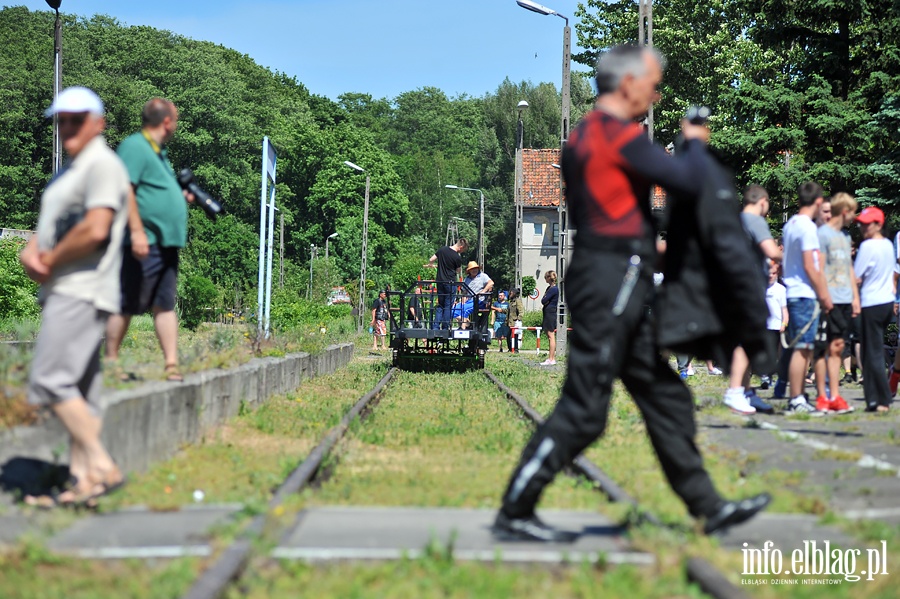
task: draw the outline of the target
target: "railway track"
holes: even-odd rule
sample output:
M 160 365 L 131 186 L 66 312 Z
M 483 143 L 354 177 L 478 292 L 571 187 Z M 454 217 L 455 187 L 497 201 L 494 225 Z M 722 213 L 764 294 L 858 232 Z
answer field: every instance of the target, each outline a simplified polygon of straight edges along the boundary
M 374 409 L 383 393 L 397 373 L 397 368 L 391 368 L 372 389 L 363 395 L 298 466 L 285 479 L 272 495 L 265 512 L 254 517 L 240 536 L 223 550 L 213 564 L 200 575 L 185 595 L 184 599 L 216 599 L 223 596 L 231 587 L 239 582 L 257 547 L 284 541 L 295 527 L 299 514 L 290 522 L 282 522 L 280 515 L 285 499 L 309 486 L 321 472 L 325 459 L 344 436 L 355 419 L 364 417 Z M 622 489 L 612 478 L 582 455 L 573 462 L 573 470 L 614 502 L 630 504 L 640 520 L 655 526 L 664 526 L 658 517 L 641 507 L 638 501 Z M 748 595 L 733 585 L 709 563 L 699 558 L 691 558 L 686 564 L 686 576 L 709 595 L 717 599 L 744 598 Z M 523 415 L 537 425 L 544 420 L 527 402 L 486 369 L 483 374 L 512 402 L 518 407 Z

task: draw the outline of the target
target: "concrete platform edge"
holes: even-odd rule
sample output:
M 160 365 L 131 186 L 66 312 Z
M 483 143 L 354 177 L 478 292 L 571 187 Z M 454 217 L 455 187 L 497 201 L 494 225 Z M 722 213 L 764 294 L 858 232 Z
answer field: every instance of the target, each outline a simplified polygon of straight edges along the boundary
M 238 414 L 241 404 L 255 406 L 269 397 L 294 391 L 307 379 L 331 373 L 350 363 L 354 348 L 352 344 L 329 345 L 322 354 L 312 355 L 305 353 L 291 354 L 281 358 L 257 358 L 243 365 L 227 370 L 212 370 L 186 375 L 184 383 L 152 382 L 133 389 L 112 392 L 103 397 L 104 417 L 103 441 L 124 472 L 141 472 L 157 462 L 170 458 L 182 447 L 199 441 L 206 433 Z M 52 417 L 37 425 L 15 428 L 0 432 L 0 465 L 15 457 L 40 459 L 53 463 L 66 463 L 68 439 L 59 421 Z

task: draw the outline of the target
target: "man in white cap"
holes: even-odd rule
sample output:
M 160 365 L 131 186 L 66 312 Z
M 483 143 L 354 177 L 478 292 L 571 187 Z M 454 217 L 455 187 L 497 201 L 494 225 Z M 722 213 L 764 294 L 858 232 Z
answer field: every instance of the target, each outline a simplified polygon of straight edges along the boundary
M 108 316 L 119 308 L 119 274 L 122 239 L 127 218 L 128 178 L 124 166 L 101 135 L 105 128 L 104 109 L 101 99 L 88 88 L 72 87 L 60 93 L 45 115 L 57 115 L 61 142 L 69 159 L 44 190 L 36 233 L 19 257 L 30 277 L 41 284 L 40 300 L 43 307 L 42 324 L 36 343 L 28 389 L 29 401 L 34 404 L 49 405 L 70 434 L 70 472 L 73 484 L 57 496 L 26 497 L 26 502 L 49 507 L 57 504 L 74 505 L 92 505 L 98 498 L 121 485 L 123 477 L 100 440 L 101 418 L 97 403 L 102 384 L 99 352 Z

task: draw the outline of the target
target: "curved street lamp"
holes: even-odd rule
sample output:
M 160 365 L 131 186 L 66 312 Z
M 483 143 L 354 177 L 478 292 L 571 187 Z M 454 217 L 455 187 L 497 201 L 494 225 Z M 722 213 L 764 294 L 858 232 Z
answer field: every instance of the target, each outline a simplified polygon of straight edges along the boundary
M 482 190 L 477 188 L 470 188 L 447 184 L 444 188 L 477 192 L 480 194 L 479 224 L 478 245 L 478 252 L 477 257 L 478 263 L 482 270 L 484 270 L 484 194 Z
M 329 258 L 329 244 L 330 240 L 339 236 L 339 232 L 335 232 L 330 235 L 326 238 L 326 245 L 325 256 L 326 262 Z
M 567 17 L 550 8 L 530 0 L 515 0 L 519 6 L 533 12 L 543 15 L 554 15 L 564 19 L 563 53 L 561 103 L 561 154 L 568 137 L 570 109 L 570 75 L 571 33 Z M 565 353 L 567 340 L 565 291 L 564 276 L 566 266 L 568 246 L 566 205 L 563 190 L 562 172 L 560 168 L 559 232 L 557 266 L 557 271 L 559 279 L 559 291 L 557 321 L 558 325 L 556 337 L 558 353 Z
M 344 161 L 343 164 L 353 169 L 366 174 L 362 239 L 361 260 L 361 267 L 359 293 L 358 314 L 358 332 L 362 332 L 365 306 L 365 290 L 367 263 L 368 212 L 369 206 L 370 175 L 363 168 L 349 161 Z
M 53 100 L 55 101 L 61 89 L 62 68 L 61 53 L 61 48 L 62 34 L 59 10 L 62 0 L 46 0 L 47 4 L 55 10 L 54 39 L 54 67 Z M 58 116 L 54 112 L 53 119 L 53 138 L 52 161 L 52 170 L 53 174 L 57 173 L 61 166 L 62 155 L 61 140 L 59 133 Z

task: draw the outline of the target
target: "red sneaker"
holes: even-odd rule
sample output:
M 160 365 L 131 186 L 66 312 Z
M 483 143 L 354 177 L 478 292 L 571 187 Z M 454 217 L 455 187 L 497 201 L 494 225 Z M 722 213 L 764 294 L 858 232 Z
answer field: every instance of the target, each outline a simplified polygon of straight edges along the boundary
M 821 412 L 828 413 L 831 409 L 831 402 L 824 396 L 818 396 L 816 402 L 816 409 Z
M 848 413 L 854 411 L 853 407 L 848 405 L 846 401 L 840 396 L 836 396 L 835 398 L 831 400 L 829 408 L 832 412 L 839 414 L 843 414 Z
M 889 382 L 889 386 L 890 392 L 892 397 L 896 395 L 898 389 L 898 385 L 900 385 L 900 372 L 895 371 L 892 366 L 890 370 Z

